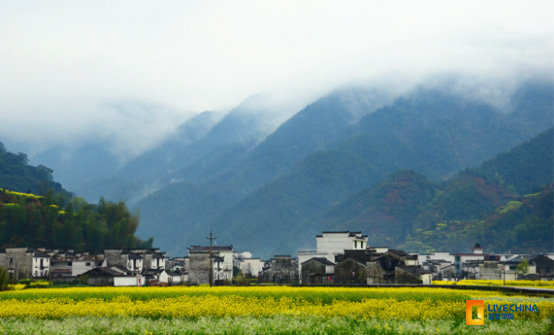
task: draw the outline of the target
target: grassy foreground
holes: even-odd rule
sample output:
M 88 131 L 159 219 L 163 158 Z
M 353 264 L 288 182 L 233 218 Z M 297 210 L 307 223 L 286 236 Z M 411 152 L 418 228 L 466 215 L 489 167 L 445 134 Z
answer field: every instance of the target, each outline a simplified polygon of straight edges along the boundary
M 466 291 L 426 288 L 354 288 L 220 287 L 216 288 L 198 287 L 173 287 L 169 288 L 94 288 L 30 289 L 0 293 L 0 334 L 226 334 L 476 334 L 547 334 L 553 332 L 554 303 L 553 299 L 508 295 L 498 292 L 472 290 Z M 485 300 L 485 315 L 489 304 L 535 304 L 539 311 L 515 313 L 515 320 L 485 320 L 485 326 L 465 326 L 465 306 L 466 300 Z
M 275 334 L 283 335 L 291 334 L 416 334 L 552 334 L 552 320 L 510 320 L 510 322 L 489 322 L 482 326 L 466 326 L 464 322 L 432 319 L 421 321 L 413 321 L 397 319 L 390 320 L 370 319 L 360 319 L 352 317 L 299 317 L 279 315 L 272 317 L 203 317 L 195 319 L 160 319 L 120 317 L 71 317 L 60 320 L 0 318 L 0 334 L 64 334 L 68 335 L 117 334 L 140 334 L 144 335 L 165 334 Z

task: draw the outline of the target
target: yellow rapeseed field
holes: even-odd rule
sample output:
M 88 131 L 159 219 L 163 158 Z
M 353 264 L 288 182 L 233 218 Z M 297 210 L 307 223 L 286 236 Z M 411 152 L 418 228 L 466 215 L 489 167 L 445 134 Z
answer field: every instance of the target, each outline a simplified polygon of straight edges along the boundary
M 282 287 L 214 287 L 128 288 L 94 288 L 32 289 L 0 293 L 0 318 L 12 317 L 19 318 L 31 317 L 45 319 L 59 319 L 71 316 L 92 316 L 96 317 L 117 316 L 164 318 L 232 317 L 241 316 L 270 317 L 275 315 L 334 317 L 352 316 L 366 319 L 370 318 L 414 320 L 465 318 L 465 300 L 472 297 L 445 289 L 421 288 L 304 288 Z M 548 300 L 532 302 L 538 306 L 539 313 L 518 313 L 515 318 L 536 319 L 552 318 L 554 314 L 554 302 Z M 472 296 L 487 296 L 491 292 L 469 291 Z M 499 304 L 505 297 L 496 292 L 494 304 Z M 518 303 L 524 303 L 526 298 L 522 298 Z
M 501 286 L 524 287 L 535 287 L 549 289 L 554 289 L 554 281 L 547 281 L 525 280 L 505 280 L 507 281 L 499 280 L 463 280 L 459 281 L 433 281 L 433 285 L 465 285 L 488 286 Z

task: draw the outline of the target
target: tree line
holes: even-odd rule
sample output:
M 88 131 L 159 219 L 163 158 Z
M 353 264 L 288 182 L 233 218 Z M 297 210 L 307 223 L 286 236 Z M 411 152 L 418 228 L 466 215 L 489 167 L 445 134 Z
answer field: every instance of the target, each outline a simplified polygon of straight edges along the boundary
M 0 248 L 4 249 L 8 247 L 43 247 L 51 249 L 72 249 L 78 252 L 100 252 L 107 248 L 151 248 L 153 243 L 153 237 L 145 241 L 136 237 L 135 233 L 139 223 L 139 214 L 131 213 L 123 201 L 113 202 L 100 198 L 98 204 L 90 204 L 80 197 L 72 197 L 64 193 L 55 193 L 52 189 L 48 190 L 44 196 L 37 196 L 32 194 L 13 192 L 0 188 Z

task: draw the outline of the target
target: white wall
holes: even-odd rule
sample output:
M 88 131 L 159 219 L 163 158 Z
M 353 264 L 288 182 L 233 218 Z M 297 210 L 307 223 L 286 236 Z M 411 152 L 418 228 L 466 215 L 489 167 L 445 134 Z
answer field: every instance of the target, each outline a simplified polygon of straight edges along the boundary
M 333 262 L 334 262 L 334 255 L 324 253 L 310 252 L 302 252 L 300 249 L 297 255 L 298 265 L 298 271 L 300 283 L 302 283 L 302 277 L 301 279 L 302 269 L 302 263 L 310 259 L 315 258 L 325 258 Z
M 222 266 L 223 270 L 226 274 L 224 279 L 232 280 L 233 276 L 233 251 L 231 250 L 221 250 L 219 251 L 218 252 L 220 257 L 223 257 L 224 259 Z M 215 266 L 215 261 L 214 264 Z
M 451 254 L 448 252 L 434 252 L 436 253 L 426 254 L 419 254 L 418 256 L 418 260 L 420 264 L 428 260 L 444 260 L 454 264 L 455 260 L 455 256 Z
M 349 232 L 334 233 L 332 232 L 325 232 L 320 236 L 316 236 L 317 249 L 317 253 L 334 254 L 343 254 L 345 250 L 351 250 L 355 247 L 353 243 L 354 239 L 360 239 L 360 237 L 350 236 Z M 363 246 L 367 246 L 367 241 L 365 241 Z M 358 245 L 360 244 L 358 241 Z
M 128 276 L 126 277 L 114 277 L 114 286 L 136 286 L 138 285 L 137 278 L 136 276 Z M 144 283 L 144 279 L 140 282 Z
M 159 282 L 166 283 L 168 283 L 169 279 L 169 278 L 168 274 L 164 271 L 162 272 L 161 272 L 158 278 Z
M 244 274 L 248 274 L 254 277 L 258 277 L 260 272 L 262 271 L 264 263 L 259 259 L 257 258 L 244 258 L 240 264 L 240 268 L 241 270 Z
M 42 277 L 46 275 L 50 272 L 50 260 L 49 258 L 45 258 L 33 257 L 32 262 L 32 271 L 31 276 L 36 277 Z M 41 258 L 43 261 L 43 269 L 41 269 L 40 262 Z
M 432 274 L 423 274 L 421 277 L 423 286 L 424 285 L 431 285 L 432 283 Z
M 90 261 L 73 261 L 72 266 L 72 276 L 76 277 L 94 268 L 94 262 Z

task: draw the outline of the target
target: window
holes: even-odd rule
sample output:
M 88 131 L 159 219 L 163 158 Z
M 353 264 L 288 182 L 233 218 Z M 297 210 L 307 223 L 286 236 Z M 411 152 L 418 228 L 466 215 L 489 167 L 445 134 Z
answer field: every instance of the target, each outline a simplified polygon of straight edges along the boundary
M 68 266 L 72 266 L 72 262 L 68 262 Z
M 92 264 L 90 262 L 85 262 L 87 263 L 84 265 L 89 266 Z
M 357 241 L 354 241 L 354 249 L 358 248 L 357 247 Z

